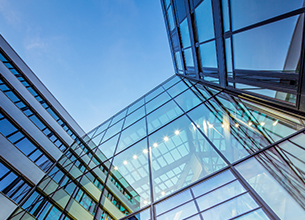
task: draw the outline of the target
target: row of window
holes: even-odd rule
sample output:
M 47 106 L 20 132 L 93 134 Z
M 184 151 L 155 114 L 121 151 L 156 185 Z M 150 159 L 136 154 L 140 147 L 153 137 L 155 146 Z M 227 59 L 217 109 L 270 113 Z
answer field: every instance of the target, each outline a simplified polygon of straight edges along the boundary
M 21 99 L 19 95 L 15 92 L 14 92 L 12 88 L 0 78 L 0 88 L 7 96 L 12 102 L 14 102 L 17 107 L 38 127 L 55 145 L 62 151 L 66 150 L 66 146 L 61 142 L 55 133 L 51 131 L 51 130 L 44 122 L 40 120 L 36 113 L 34 113 L 33 109 L 23 101 Z
M 52 108 L 42 96 L 40 95 L 35 87 L 31 85 L 30 81 L 25 78 L 23 73 L 15 68 L 15 64 L 11 61 L 9 59 L 4 53 L 0 51 L 0 59 L 4 64 L 17 78 L 27 89 L 36 99 L 50 114 L 69 135 L 75 140 L 78 138 L 60 117 L 56 114 Z
M 8 167 L 5 165 L 0 161 L 0 191 L 12 200 L 18 204 L 28 193 L 32 188 L 21 176 L 17 174 Z
M 47 172 L 49 169 L 53 164 L 53 163 L 33 142 L 29 140 L 29 138 L 14 125 L 4 116 L 2 112 L 0 112 L 0 133 L 4 136 L 11 142 L 22 152 L 39 167 L 44 171 Z

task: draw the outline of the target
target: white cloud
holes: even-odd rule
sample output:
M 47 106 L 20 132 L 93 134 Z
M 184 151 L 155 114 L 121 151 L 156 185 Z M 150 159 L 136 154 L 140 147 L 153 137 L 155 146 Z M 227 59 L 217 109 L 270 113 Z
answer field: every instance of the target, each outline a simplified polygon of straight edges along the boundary
M 21 23 L 20 15 L 11 5 L 9 1 L 7 0 L 0 0 L 0 13 L 5 19 L 8 23 L 8 24 L 16 26 Z

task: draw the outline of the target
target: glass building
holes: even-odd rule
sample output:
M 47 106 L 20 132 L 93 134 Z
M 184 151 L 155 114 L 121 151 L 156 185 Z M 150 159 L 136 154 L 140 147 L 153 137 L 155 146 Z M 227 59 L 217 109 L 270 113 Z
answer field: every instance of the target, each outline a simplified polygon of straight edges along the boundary
M 161 0 L 175 70 L 176 74 L 86 134 L 1 36 L 0 39 L 0 129 L 0 219 L 79 220 L 111 220 L 117 219 L 140 220 L 189 220 L 262 219 L 305 219 L 305 147 L 304 67 L 304 15 L 305 9 L 303 1 L 273 0 Z

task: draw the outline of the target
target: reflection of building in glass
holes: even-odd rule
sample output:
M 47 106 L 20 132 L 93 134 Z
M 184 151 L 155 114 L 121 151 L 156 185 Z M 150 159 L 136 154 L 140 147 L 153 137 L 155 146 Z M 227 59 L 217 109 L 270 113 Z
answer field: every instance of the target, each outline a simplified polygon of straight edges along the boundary
M 305 177 L 304 112 L 302 87 L 304 66 L 303 24 L 305 8 L 302 1 L 294 1 L 190 0 L 161 0 L 177 75 L 170 78 L 91 131 L 86 135 L 58 102 L 4 40 L 0 39 L 0 150 L 0 219 L 74 219 L 89 220 L 122 219 L 157 220 L 200 219 L 305 219 Z

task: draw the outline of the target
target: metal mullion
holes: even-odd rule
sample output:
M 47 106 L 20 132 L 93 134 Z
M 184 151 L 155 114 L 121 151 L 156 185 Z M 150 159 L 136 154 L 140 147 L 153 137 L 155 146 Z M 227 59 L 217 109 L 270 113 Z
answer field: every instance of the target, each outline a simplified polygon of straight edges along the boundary
M 232 164 L 230 167 L 230 169 L 233 174 L 240 182 L 243 187 L 247 190 L 250 195 L 254 200 L 264 211 L 271 219 L 280 220 L 280 219 L 267 204 L 258 194 L 250 185 L 242 176 L 236 169 Z
M 303 29 L 302 44 L 301 48 L 300 63 L 299 80 L 298 79 L 299 84 L 297 92 L 298 92 L 296 103 L 297 109 L 298 109 L 304 112 L 305 110 L 305 88 L 305 37 L 304 26 Z M 303 19 L 304 24 L 305 22 L 305 16 L 303 13 L 304 18 Z
M 187 69 L 186 67 L 183 56 L 182 45 L 181 39 L 179 31 L 179 26 L 178 22 L 176 18 L 176 11 L 174 5 L 174 0 L 170 0 L 170 5 L 172 6 L 173 18 L 174 22 L 178 37 L 177 39 L 178 43 L 178 50 L 180 53 L 180 57 L 182 66 L 182 70 L 184 73 L 185 76 L 186 74 Z M 175 62 L 173 63 L 177 63 L 176 62 L 174 51 L 172 47 L 171 49 Z M 170 34 L 168 35 L 171 43 L 171 35 L 170 30 L 168 30 Z M 179 71 L 177 66 L 176 70 L 177 69 L 176 73 L 180 72 Z M 168 25 L 167 27 L 169 27 Z M 166 17 L 167 19 L 167 16 Z
M 150 188 L 150 197 L 151 201 L 150 208 L 150 215 L 151 219 L 155 219 L 156 217 L 154 206 L 154 190 L 153 185 L 152 162 L 151 148 L 149 146 L 149 136 L 148 127 L 147 116 L 146 101 L 146 97 L 144 100 L 145 103 L 144 106 L 145 117 L 146 131 L 146 140 L 148 152 L 148 169 Z M 156 109 L 152 111 L 152 112 L 156 110 Z M 164 2 L 162 0 L 160 1 Z M 162 87 L 164 90 L 163 86 Z
M 187 20 L 191 44 L 192 51 L 193 55 L 194 68 L 195 70 L 196 78 L 200 79 L 199 72 L 199 61 L 198 63 L 199 58 L 197 56 L 197 52 L 195 38 L 194 28 L 193 21 L 192 17 L 194 16 L 191 12 L 188 2 L 188 0 L 186 1 L 184 1 L 184 3 L 186 10 L 186 14 L 187 14 L 186 18 Z
M 223 34 L 224 32 L 223 27 L 222 8 L 222 4 L 221 0 L 214 0 L 216 1 L 211 1 L 213 18 L 214 23 L 215 39 L 216 50 L 218 67 L 218 74 L 219 84 L 222 88 L 227 86 L 227 74 L 225 58 L 225 51 Z

